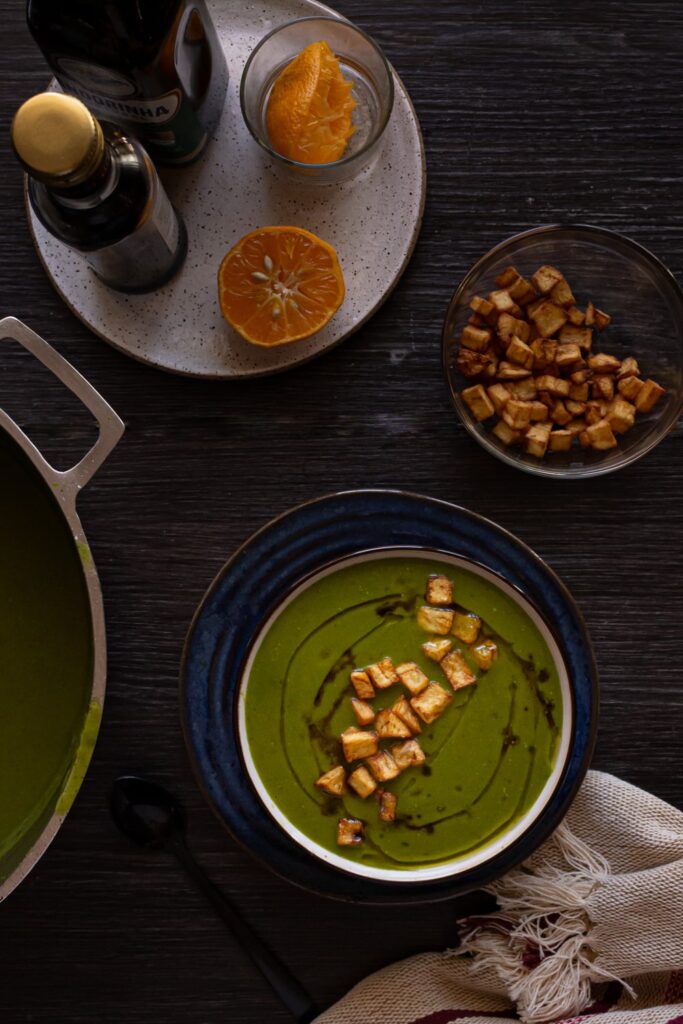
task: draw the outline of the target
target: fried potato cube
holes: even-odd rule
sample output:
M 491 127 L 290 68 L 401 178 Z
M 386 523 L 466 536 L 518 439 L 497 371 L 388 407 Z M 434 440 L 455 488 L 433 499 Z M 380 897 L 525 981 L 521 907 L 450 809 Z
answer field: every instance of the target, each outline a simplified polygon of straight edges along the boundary
M 586 367 L 576 370 L 571 373 L 569 378 L 572 384 L 579 386 L 584 384 L 590 381 L 594 372 Z
M 491 314 L 495 308 L 491 302 L 479 296 L 474 296 L 470 302 L 469 305 L 473 312 L 486 320 Z
M 486 323 L 485 319 L 477 313 L 472 313 L 468 319 L 467 324 L 472 326 L 479 327 L 485 327 Z
M 490 330 L 486 328 L 479 328 L 469 324 L 464 327 L 460 337 L 460 344 L 464 347 L 476 351 L 482 351 L 487 348 L 492 338 L 492 334 Z
M 543 458 L 546 453 L 552 428 L 552 424 L 548 422 L 536 423 L 536 424 L 528 430 L 525 436 L 525 449 L 527 453 L 539 458 Z
M 532 368 L 534 364 L 534 354 L 531 348 L 520 338 L 516 335 L 513 335 L 507 348 L 505 354 L 508 360 L 515 363 L 523 366 L 528 369 Z
M 562 401 L 563 400 L 557 399 L 550 414 L 550 419 L 556 424 L 560 426 L 565 426 L 573 418 L 573 414 L 568 409 Z
M 488 299 L 492 303 L 500 318 L 500 314 L 518 314 L 522 312 L 519 307 L 512 298 L 507 290 L 499 290 L 489 293 Z
M 486 352 L 475 352 L 465 348 L 460 348 L 456 360 L 456 365 L 459 372 L 468 379 L 477 377 L 484 373 L 490 366 L 494 365 L 494 373 L 497 366 L 497 361 L 492 359 Z
M 572 417 L 581 416 L 586 412 L 586 402 L 578 402 L 568 398 L 565 402 L 566 410 L 570 413 Z
M 363 823 L 357 819 L 343 818 L 338 821 L 337 844 L 341 846 L 352 846 L 361 844 L 364 840 Z
M 366 666 L 366 671 L 375 687 L 380 690 L 388 688 L 399 680 L 392 662 L 390 658 L 385 658 L 376 663 Z
M 549 294 L 555 285 L 563 279 L 562 273 L 554 267 L 550 265 L 543 265 L 533 274 L 531 280 L 534 287 L 543 295 Z
M 352 686 L 354 687 L 357 697 L 363 700 L 373 699 L 375 695 L 375 691 L 368 674 L 362 670 L 356 669 L 351 672 L 350 678 Z
M 628 377 L 639 376 L 640 371 L 637 360 L 634 357 L 630 356 L 622 360 L 616 375 L 618 380 L 621 380 Z
M 315 782 L 315 786 L 334 796 L 340 796 L 344 794 L 346 790 L 346 773 L 343 766 L 338 765 L 321 775 Z
M 634 401 L 639 393 L 643 385 L 643 381 L 636 377 L 627 377 L 618 381 L 617 389 L 620 395 L 627 400 Z
M 587 305 L 585 317 L 585 321 L 586 325 L 591 326 L 595 325 L 595 307 L 591 300 Z
M 491 640 L 485 640 L 471 648 L 471 653 L 473 658 L 480 669 L 487 671 L 498 657 L 498 649 L 496 644 Z
M 588 357 L 588 367 L 598 373 L 604 374 L 617 372 L 621 367 L 621 362 L 618 358 L 606 353 L 596 353 Z
M 508 384 L 504 385 L 512 397 L 526 401 L 533 399 L 536 395 L 536 384 L 530 376 L 522 380 L 509 382 Z
M 590 351 L 592 344 L 592 330 L 588 327 L 581 327 L 570 324 L 565 324 L 561 329 L 558 336 L 560 343 L 565 344 L 575 344 L 581 349 Z
M 379 800 L 379 816 L 381 821 L 389 823 L 395 821 L 397 805 L 397 796 L 385 790 L 380 790 L 378 794 Z
M 518 305 L 524 307 L 537 298 L 537 292 L 531 283 L 524 278 L 521 278 L 507 290 Z
M 482 372 L 482 376 L 487 379 L 495 379 L 497 375 L 498 359 L 493 356 L 489 356 L 482 352 L 482 356 L 485 356 L 487 362 Z
M 573 306 L 567 309 L 567 313 L 570 323 L 576 326 L 582 326 L 585 322 L 585 315 L 577 306 Z
M 445 674 L 448 681 L 454 690 L 460 689 L 476 682 L 476 677 L 470 670 L 462 654 L 459 650 L 454 650 L 441 661 L 441 667 Z
M 453 599 L 453 585 L 451 580 L 444 575 L 437 574 L 433 574 L 428 577 L 426 588 L 425 597 L 428 604 L 435 605 L 449 605 Z M 398 668 L 397 673 L 400 675 Z
M 551 451 L 566 451 L 571 449 L 574 434 L 569 429 L 560 429 L 551 432 L 549 440 L 549 447 Z
M 577 343 L 560 343 L 557 348 L 556 359 L 557 366 L 561 369 L 571 366 L 581 359 L 581 351 Z
M 410 703 L 413 709 L 426 724 L 430 724 L 443 713 L 453 699 L 451 695 L 435 682 L 430 682 L 429 686 L 419 695 L 411 699 Z
M 525 306 L 536 298 L 536 292 L 530 282 L 523 277 L 519 276 L 513 283 L 507 286 L 508 291 L 513 300 L 521 306 Z
M 474 613 L 470 612 L 463 613 L 456 611 L 454 617 L 454 622 L 451 633 L 464 643 L 469 645 L 475 642 L 479 634 L 481 627 L 481 620 L 479 616 Z
M 417 613 L 417 623 L 425 631 L 442 635 L 446 635 L 450 632 L 453 622 L 454 614 L 453 610 L 438 607 L 422 606 Z
M 538 391 L 538 400 L 544 404 L 548 410 L 552 410 L 554 407 L 557 400 L 546 391 Z
M 602 331 L 608 326 L 612 319 L 610 315 L 596 308 L 594 310 L 595 324 L 600 332 Z
M 516 268 L 512 265 L 508 265 L 500 274 L 496 276 L 495 281 L 498 288 L 505 289 L 521 277 Z
M 576 300 L 566 279 L 563 277 L 560 281 L 555 284 L 551 290 L 550 295 L 551 299 L 560 306 L 566 307 L 573 306 Z
M 425 754 L 419 743 L 416 739 L 409 739 L 403 743 L 394 745 L 390 748 L 392 756 L 399 767 L 401 771 L 414 766 L 418 766 L 424 763 L 426 759 Z
M 359 729 L 353 726 L 346 729 L 341 735 L 341 740 L 345 758 L 348 763 L 374 755 L 378 749 L 378 734 L 373 731 Z
M 389 751 L 380 751 L 371 757 L 367 758 L 367 762 L 376 780 L 380 782 L 385 782 L 395 778 L 400 774 L 400 769 Z
M 429 679 L 416 663 L 412 662 L 403 663 L 397 667 L 397 673 L 401 682 L 414 696 L 419 693 L 428 686 Z
M 506 386 L 500 383 L 489 386 L 486 390 L 489 398 L 492 403 L 497 414 L 500 415 L 506 403 L 510 397 L 510 392 Z
M 480 422 L 487 419 L 495 414 L 494 407 L 487 394 L 484 388 L 480 383 L 462 391 L 461 396 L 470 409 L 476 420 Z
M 587 428 L 578 434 L 580 446 L 584 449 L 590 447 L 591 443 L 590 437 L 588 433 Z
M 360 726 L 366 726 L 372 723 L 375 718 L 375 712 L 371 705 L 353 696 L 351 700 L 352 709 L 355 715 L 357 721 Z
M 569 390 L 569 398 L 574 402 L 583 403 L 587 401 L 589 396 L 589 387 L 588 382 L 584 384 L 571 384 Z
M 520 442 L 523 437 L 523 432 L 514 430 L 508 426 L 503 419 L 499 419 L 492 430 L 492 434 L 498 438 L 501 442 L 507 446 L 513 445 Z
M 605 419 L 602 419 L 597 422 L 587 427 L 586 431 L 591 447 L 597 450 L 605 450 L 613 448 L 617 446 L 617 442 L 609 422 Z
M 651 411 L 659 400 L 665 393 L 665 389 L 651 379 L 647 379 L 642 385 L 635 399 L 635 406 L 638 412 L 642 413 L 646 413 Z
M 522 401 L 515 399 L 510 399 L 503 410 L 502 418 L 509 427 L 514 430 L 523 430 L 527 428 L 531 422 L 532 404 L 529 402 Z
M 600 400 L 611 401 L 614 396 L 615 390 L 614 377 L 609 374 L 596 374 L 592 381 L 591 387 L 593 398 Z
M 518 365 L 510 363 L 506 361 L 501 361 L 498 366 L 497 377 L 499 381 L 518 381 L 531 377 L 531 371 Z
M 411 708 L 407 698 L 405 696 L 401 696 L 391 709 L 396 716 L 407 726 L 411 734 L 414 735 L 421 733 L 421 728 L 419 720 Z
M 553 339 L 538 338 L 531 342 L 530 347 L 534 355 L 534 369 L 541 372 L 549 371 L 555 368 L 555 363 L 558 346 L 558 342 Z
M 570 433 L 572 437 L 577 436 L 586 430 L 587 424 L 584 418 L 576 418 L 566 425 L 566 431 Z M 555 431 L 555 433 L 561 433 L 561 431 Z
M 567 315 L 563 309 L 547 299 L 539 307 L 529 314 L 536 325 L 542 337 L 549 338 L 567 323 Z
M 534 379 L 538 390 L 548 392 L 551 396 L 563 398 L 569 396 L 569 390 L 570 386 L 569 382 L 561 378 L 550 375 L 543 375 Z
M 523 341 L 527 341 L 529 334 L 529 325 L 526 321 L 519 319 L 512 315 L 507 313 L 502 313 L 499 317 L 497 324 L 497 332 L 499 337 L 505 344 L 509 344 L 513 336 L 517 336 Z
M 443 657 L 450 651 L 453 645 L 451 639 L 443 639 L 436 641 L 427 641 L 421 645 L 422 650 L 429 659 L 436 662 L 440 662 Z
M 532 401 L 531 421 L 534 422 L 546 420 L 549 416 L 549 407 L 539 400 L 537 401 Z
M 411 737 L 412 733 L 405 723 L 390 709 L 384 709 L 378 712 L 375 727 L 380 739 L 399 738 Z
M 588 426 L 593 425 L 603 419 L 606 411 L 601 408 L 600 403 L 596 402 L 590 402 L 587 406 L 585 417 L 586 423 Z
M 618 395 L 611 403 L 608 409 L 606 418 L 614 433 L 619 434 L 623 434 L 633 427 L 635 421 L 636 407 Z
M 373 793 L 377 788 L 377 783 L 365 766 L 361 765 L 353 772 L 349 775 L 348 782 L 349 786 L 356 792 L 359 797 L 365 799 Z
M 392 659 L 389 657 L 385 657 L 377 663 L 384 674 L 393 684 L 399 681 Z

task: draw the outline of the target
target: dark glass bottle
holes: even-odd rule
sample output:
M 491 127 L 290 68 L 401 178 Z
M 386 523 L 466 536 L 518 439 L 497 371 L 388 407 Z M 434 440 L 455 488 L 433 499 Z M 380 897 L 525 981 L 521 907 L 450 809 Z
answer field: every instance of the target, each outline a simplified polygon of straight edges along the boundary
M 130 292 L 148 292 L 170 279 L 181 266 L 188 248 L 185 227 L 170 202 L 147 153 L 136 139 L 128 138 L 116 126 L 99 123 L 79 100 L 59 93 L 43 93 L 23 103 L 12 123 L 12 141 L 18 158 L 28 173 L 28 193 L 31 206 L 46 229 L 61 241 L 81 253 L 100 278 L 114 289 Z
M 96 115 L 120 125 L 139 137 L 155 160 L 175 164 L 191 161 L 201 152 L 220 115 L 224 103 L 228 74 L 224 55 L 204 0 L 27 0 L 27 17 L 29 28 L 64 91 L 80 98 Z

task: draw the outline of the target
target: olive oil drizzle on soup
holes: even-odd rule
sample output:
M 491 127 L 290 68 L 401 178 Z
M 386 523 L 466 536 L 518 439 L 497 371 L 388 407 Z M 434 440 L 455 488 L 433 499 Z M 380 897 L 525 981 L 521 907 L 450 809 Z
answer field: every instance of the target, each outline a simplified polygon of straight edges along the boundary
M 562 723 L 562 701 L 558 675 L 550 651 L 536 626 L 517 603 L 486 579 L 453 566 L 424 558 L 390 557 L 351 564 L 318 579 L 294 598 L 268 627 L 255 654 L 246 689 L 245 721 L 249 746 L 256 770 L 270 797 L 296 828 L 327 850 L 372 867 L 399 870 L 444 863 L 469 854 L 506 832 L 533 805 L 553 770 Z M 427 757 L 424 766 L 408 769 L 385 786 L 398 797 L 396 822 L 381 822 L 374 796 L 363 800 L 350 791 L 338 799 L 316 789 L 313 783 L 324 771 L 344 762 L 339 735 L 356 723 L 351 707 L 350 671 L 388 656 L 396 663 L 414 660 L 430 678 L 452 692 L 438 664 L 425 657 L 420 645 L 430 637 L 416 624 L 416 611 L 423 602 L 426 578 L 444 572 L 454 583 L 454 607 L 476 613 L 482 620 L 480 639 L 492 638 L 498 646 L 498 658 L 475 684 L 455 692 L 450 707 L 430 725 L 423 724 L 419 740 Z M 350 848 L 336 845 L 336 824 L 339 817 L 360 818 L 365 824 L 363 844 Z M 391 706 L 406 689 L 398 684 L 378 692 L 371 704 L 376 711 Z

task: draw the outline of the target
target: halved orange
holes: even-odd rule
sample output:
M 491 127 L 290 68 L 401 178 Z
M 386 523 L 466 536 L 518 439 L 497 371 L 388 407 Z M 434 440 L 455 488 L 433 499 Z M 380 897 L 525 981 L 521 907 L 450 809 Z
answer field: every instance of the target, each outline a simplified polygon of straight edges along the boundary
M 342 303 L 345 293 L 344 279 L 336 252 L 332 246 L 305 229 L 289 226 L 271 226 L 258 229 L 243 237 L 225 256 L 218 271 L 218 287 L 220 307 L 224 317 L 246 340 L 256 345 L 272 347 L 307 338 L 327 324 Z
M 323 164 L 340 159 L 354 130 L 352 115 L 356 102 L 351 95 L 353 83 L 344 77 L 338 59 L 324 40 L 308 45 L 276 78 L 268 102 L 266 114 L 266 128 L 271 144 L 276 151 L 289 159 L 308 164 Z

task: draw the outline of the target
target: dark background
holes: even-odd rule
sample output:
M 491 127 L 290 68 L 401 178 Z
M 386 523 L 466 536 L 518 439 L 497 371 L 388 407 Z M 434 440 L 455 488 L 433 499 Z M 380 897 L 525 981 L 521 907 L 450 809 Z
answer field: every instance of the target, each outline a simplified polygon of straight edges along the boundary
M 104 797 L 114 775 L 131 770 L 148 771 L 174 787 L 188 808 L 191 846 L 217 882 L 234 895 L 247 916 L 325 1006 L 365 974 L 401 956 L 453 943 L 457 904 L 405 910 L 342 905 L 306 894 L 266 872 L 233 843 L 203 803 L 188 769 L 177 711 L 177 672 L 184 635 L 196 604 L 225 559 L 252 531 L 295 503 L 344 487 L 401 486 L 463 504 L 517 533 L 558 571 L 582 606 L 596 647 L 604 704 L 595 764 L 683 806 L 681 583 L 681 427 L 644 460 L 610 477 L 569 485 L 524 476 L 491 459 L 466 434 L 450 409 L 440 370 L 440 325 L 452 289 L 477 257 L 511 233 L 557 219 L 587 221 L 623 231 L 654 251 L 679 277 L 683 268 L 682 139 L 683 7 L 678 0 L 558 2 L 339 0 L 339 9 L 377 37 L 411 92 L 424 130 L 430 183 L 424 226 L 412 261 L 397 291 L 368 325 L 334 352 L 287 375 L 251 382 L 203 384 L 139 366 L 92 336 L 62 305 L 41 270 L 25 229 L 20 174 L 9 151 L 8 128 L 14 108 L 46 82 L 46 68 L 27 33 L 20 0 L 2 0 L 0 313 L 16 315 L 46 337 L 92 381 L 127 422 L 126 436 L 78 503 L 101 576 L 107 614 L 110 668 L 104 723 L 91 769 L 75 806 L 48 854 L 0 911 L 0 1018 L 4 1024 L 27 1021 L 43 1024 L 156 1024 L 261 1024 L 288 1020 L 243 955 L 169 859 L 131 850 L 108 820 Z M 93 438 L 91 423 L 28 360 L 6 348 L 0 355 L 0 400 L 64 466 L 74 460 Z

